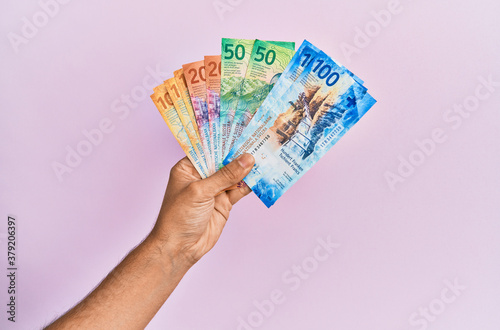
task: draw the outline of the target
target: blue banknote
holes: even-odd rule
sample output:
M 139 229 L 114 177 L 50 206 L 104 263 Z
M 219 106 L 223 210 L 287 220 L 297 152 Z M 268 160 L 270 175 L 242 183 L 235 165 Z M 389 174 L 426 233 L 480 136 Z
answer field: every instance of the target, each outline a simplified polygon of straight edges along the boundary
M 281 76 L 279 80 L 225 160 L 226 164 L 239 153 L 250 152 L 256 158 L 256 164 L 250 173 L 244 180 L 262 201 L 269 207 L 325 154 L 376 102 L 367 92 L 360 79 L 334 60 L 309 43 L 305 41 Z
M 327 56 L 321 50 L 305 39 L 285 69 L 272 89 L 264 101 L 254 115 L 252 119 L 243 131 L 237 141 L 234 142 L 232 148 L 227 154 L 223 163 L 225 165 L 243 153 L 247 152 L 249 147 L 255 142 L 255 132 L 262 129 L 262 121 L 268 121 L 270 117 L 274 114 L 275 104 L 277 100 L 284 94 L 296 80 L 307 66 L 311 65 L 316 57 L 321 56 Z M 363 84 L 362 80 L 337 62 L 338 65 L 346 70 L 348 74 L 352 76 L 358 83 Z

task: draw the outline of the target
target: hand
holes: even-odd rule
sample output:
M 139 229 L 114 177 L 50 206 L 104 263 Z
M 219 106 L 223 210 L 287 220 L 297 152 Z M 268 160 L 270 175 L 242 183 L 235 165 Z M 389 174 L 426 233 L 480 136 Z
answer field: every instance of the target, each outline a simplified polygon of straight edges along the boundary
M 249 173 L 255 162 L 253 156 L 249 154 L 244 154 L 211 176 L 202 180 L 195 168 L 187 158 L 183 158 L 172 168 L 164 199 L 157 222 L 151 234 L 156 239 L 160 241 L 163 250 L 183 256 L 192 265 L 197 261 L 213 247 L 220 236 L 229 216 L 232 206 L 252 191 L 245 185 L 239 185 L 234 189 L 226 190 L 238 183 Z
M 252 190 L 245 186 L 227 190 L 243 179 L 250 171 L 254 163 L 254 157 L 246 153 L 235 160 L 210 177 L 202 180 L 189 160 L 185 157 L 172 168 L 164 199 L 157 222 L 150 235 L 127 255 L 120 263 L 87 297 L 50 325 L 46 329 L 144 329 L 168 298 L 190 267 L 215 245 L 229 216 L 232 206 Z

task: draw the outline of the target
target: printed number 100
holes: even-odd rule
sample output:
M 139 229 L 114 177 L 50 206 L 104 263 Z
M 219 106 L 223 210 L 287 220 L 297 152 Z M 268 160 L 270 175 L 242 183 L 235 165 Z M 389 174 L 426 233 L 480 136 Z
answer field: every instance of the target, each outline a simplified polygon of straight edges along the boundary
M 315 68 L 311 71 L 316 72 L 317 70 L 317 74 L 320 79 L 325 79 L 326 77 L 326 85 L 331 86 L 335 85 L 340 78 L 340 74 L 336 72 L 332 72 L 332 67 L 328 64 L 324 63 L 325 61 L 321 59 L 319 59 L 317 64 Z
M 312 71 L 314 72 L 318 71 L 318 76 L 321 80 L 326 78 L 326 84 L 331 87 L 332 86 L 339 80 L 340 76 L 337 72 L 331 72 L 333 68 L 329 65 L 324 63 L 325 62 L 323 59 L 319 59 L 317 64 L 315 68 L 314 67 Z M 308 53 L 307 53 L 303 55 L 305 57 L 301 65 L 302 66 L 307 66 L 315 59 Z

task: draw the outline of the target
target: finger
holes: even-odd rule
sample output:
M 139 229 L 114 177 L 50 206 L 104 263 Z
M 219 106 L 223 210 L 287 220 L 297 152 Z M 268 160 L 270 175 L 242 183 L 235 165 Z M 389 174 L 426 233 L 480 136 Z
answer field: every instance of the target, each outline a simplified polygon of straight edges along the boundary
M 231 186 L 231 187 L 226 188 L 224 191 L 220 191 L 216 196 L 217 196 L 227 191 L 228 191 L 240 188 L 245 186 L 246 184 L 245 185 L 244 181 L 241 181 L 236 184 Z
M 227 192 L 227 195 L 229 200 L 232 205 L 236 204 L 239 200 L 249 194 L 252 190 L 243 182 L 243 185 L 242 185 L 237 189 L 232 190 Z
M 201 179 L 201 178 L 199 174 L 195 168 L 190 160 L 186 157 L 185 157 L 180 160 L 171 168 L 170 172 L 170 176 L 175 177 L 186 175 L 186 174 L 192 177 Z
M 212 196 L 214 196 L 220 192 L 238 183 L 249 173 L 255 162 L 253 156 L 249 154 L 243 154 L 221 169 L 211 176 L 203 180 L 202 181 L 206 188 L 208 193 Z
M 236 189 L 240 187 L 240 183 L 241 181 L 225 189 L 225 191 Z
M 183 188 L 190 182 L 194 180 L 200 180 L 201 178 L 189 159 L 186 156 L 179 161 L 171 168 L 168 182 L 168 186 L 170 191 L 177 191 Z

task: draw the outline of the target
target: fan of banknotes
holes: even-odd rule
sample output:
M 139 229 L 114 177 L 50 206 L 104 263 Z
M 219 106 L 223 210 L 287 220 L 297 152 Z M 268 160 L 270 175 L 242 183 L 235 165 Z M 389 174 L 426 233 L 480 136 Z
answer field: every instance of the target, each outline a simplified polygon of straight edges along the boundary
M 244 181 L 268 208 L 328 151 L 376 102 L 368 93 L 361 79 L 305 39 L 296 52 L 294 42 L 269 41 L 222 38 L 221 55 L 207 56 L 202 60 L 184 65 L 162 84 L 154 88 L 152 99 L 174 136 L 202 178 L 206 178 L 243 153 L 252 153 L 257 162 Z

